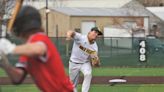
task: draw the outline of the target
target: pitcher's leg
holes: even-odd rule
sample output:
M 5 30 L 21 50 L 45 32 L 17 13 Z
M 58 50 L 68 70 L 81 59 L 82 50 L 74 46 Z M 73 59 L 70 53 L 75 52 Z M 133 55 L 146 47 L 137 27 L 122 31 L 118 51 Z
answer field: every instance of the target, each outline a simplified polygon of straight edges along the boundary
M 82 86 L 82 92 L 88 92 L 89 90 L 92 77 L 92 68 L 90 62 L 83 64 L 81 68 L 81 72 L 83 73 L 84 77 L 83 83 Z
M 69 63 L 69 74 L 70 78 L 74 85 L 74 92 L 77 92 L 77 87 L 79 78 L 80 70 L 80 65 L 70 62 Z

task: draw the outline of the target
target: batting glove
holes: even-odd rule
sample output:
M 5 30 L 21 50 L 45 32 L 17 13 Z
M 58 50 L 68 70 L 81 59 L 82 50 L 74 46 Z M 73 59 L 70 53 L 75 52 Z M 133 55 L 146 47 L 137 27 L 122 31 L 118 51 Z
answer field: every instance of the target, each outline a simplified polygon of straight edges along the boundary
M 7 57 L 4 53 L 0 51 L 0 67 L 3 68 L 8 66 L 9 64 L 8 58 Z
M 12 54 L 16 46 L 16 45 L 12 43 L 8 40 L 4 38 L 0 39 L 0 51 L 5 52 L 3 53 L 7 55 L 8 54 Z

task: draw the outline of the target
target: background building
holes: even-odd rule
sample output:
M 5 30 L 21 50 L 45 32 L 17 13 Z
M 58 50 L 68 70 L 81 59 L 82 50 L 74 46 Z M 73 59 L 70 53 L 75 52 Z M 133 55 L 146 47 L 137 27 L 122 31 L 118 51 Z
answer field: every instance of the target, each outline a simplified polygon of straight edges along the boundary
M 91 27 L 96 26 L 98 26 L 101 30 L 102 32 L 105 27 L 119 27 L 124 28 L 131 29 L 133 24 L 140 20 L 143 26 L 148 27 L 148 16 L 145 14 L 144 13 L 140 14 L 136 12 L 126 8 L 104 8 L 54 8 L 50 9 L 48 21 L 49 21 L 48 26 L 49 30 L 48 34 L 50 37 L 54 37 L 57 36 L 61 37 L 65 36 L 67 30 L 71 29 L 74 30 L 78 31 L 84 34 L 87 34 Z M 43 20 L 44 20 L 45 20 L 45 9 L 42 9 L 41 12 Z M 45 22 L 43 21 L 43 25 L 45 26 Z M 149 28 L 145 28 L 147 29 Z

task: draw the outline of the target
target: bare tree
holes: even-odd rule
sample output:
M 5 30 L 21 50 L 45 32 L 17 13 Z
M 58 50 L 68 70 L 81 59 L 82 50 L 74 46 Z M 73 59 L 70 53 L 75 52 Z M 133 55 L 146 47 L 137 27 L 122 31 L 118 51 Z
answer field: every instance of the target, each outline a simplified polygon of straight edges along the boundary
M 162 6 L 164 4 L 164 0 L 137 0 L 145 6 Z
M 0 19 L 2 19 L 2 18 L 5 13 L 5 4 L 4 0 L 1 0 L 0 3 Z
M 0 2 L 1 6 L 0 10 L 1 9 L 0 11 L 1 13 L 0 17 L 1 15 L 1 32 L 0 32 L 2 37 L 5 36 L 6 36 L 6 29 L 7 23 L 10 18 L 12 14 L 13 8 L 14 10 L 15 2 L 17 0 L 1 0 Z

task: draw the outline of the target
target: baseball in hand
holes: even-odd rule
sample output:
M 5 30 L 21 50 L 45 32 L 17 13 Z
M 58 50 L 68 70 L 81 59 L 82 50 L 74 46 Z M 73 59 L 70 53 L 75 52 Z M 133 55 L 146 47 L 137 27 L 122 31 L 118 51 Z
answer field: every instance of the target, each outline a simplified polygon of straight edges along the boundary
M 66 35 L 67 36 L 66 40 L 71 40 L 72 38 L 73 31 L 68 31 Z

